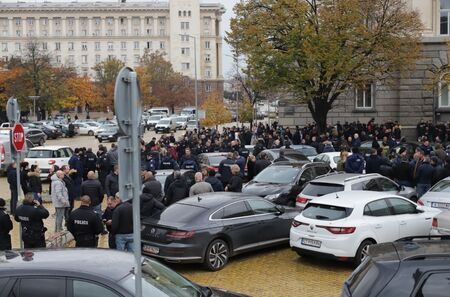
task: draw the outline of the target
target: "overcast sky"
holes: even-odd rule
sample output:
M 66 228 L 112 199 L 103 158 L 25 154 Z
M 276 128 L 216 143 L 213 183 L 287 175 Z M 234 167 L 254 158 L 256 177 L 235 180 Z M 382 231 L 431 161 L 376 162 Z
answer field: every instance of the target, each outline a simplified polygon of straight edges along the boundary
M 222 36 L 225 37 L 225 32 L 229 30 L 229 23 L 230 19 L 233 15 L 233 7 L 238 0 L 200 0 L 200 2 L 209 3 L 215 3 L 219 2 L 223 4 L 226 8 L 226 12 L 223 16 L 222 27 Z M 232 75 L 232 71 L 234 71 L 233 64 L 233 59 L 227 55 L 231 55 L 231 51 L 229 46 L 224 41 L 223 46 L 223 74 L 225 78 L 226 78 Z M 71 0 L 50 0 L 50 2 L 71 2 Z M 27 2 L 45 2 L 42 0 L 21 0 Z M 130 2 L 146 2 L 150 0 L 127 0 Z M 78 0 L 81 2 L 92 2 L 92 0 Z M 18 1 L 4 0 L 1 2 L 16 2 Z M 109 0 L 99 0 L 105 2 L 116 2 Z M 171 0 L 161 0 L 161 2 L 169 1 Z M 151 0 L 149 1 L 155 1 Z

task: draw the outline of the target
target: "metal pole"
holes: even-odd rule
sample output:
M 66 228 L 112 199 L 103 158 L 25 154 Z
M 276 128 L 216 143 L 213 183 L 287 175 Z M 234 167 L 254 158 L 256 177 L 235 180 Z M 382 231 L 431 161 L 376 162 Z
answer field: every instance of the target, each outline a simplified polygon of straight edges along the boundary
M 194 55 L 195 73 L 195 100 L 196 116 L 196 120 L 197 132 L 199 128 L 198 115 L 199 110 L 198 109 L 198 91 L 197 72 L 197 57 L 196 42 L 196 38 L 195 36 L 191 36 L 194 40 Z
M 236 83 L 236 116 L 237 126 L 239 126 L 239 99 L 238 88 L 238 84 Z M 236 53 L 236 73 L 237 77 L 239 76 L 239 72 L 238 57 Z
M 19 197 L 21 197 L 20 177 L 20 152 L 16 152 L 16 170 L 17 188 L 17 201 L 16 206 L 19 202 Z M 23 244 L 22 237 L 21 223 L 19 223 L 19 235 L 20 249 L 22 249 L 24 248 Z
M 139 201 L 140 193 L 140 178 L 139 174 L 140 164 L 140 145 L 138 137 L 139 137 L 139 129 L 140 119 L 137 114 L 137 109 L 134 109 L 135 112 L 132 118 L 134 129 L 131 136 L 131 141 L 133 154 L 132 155 L 132 173 L 133 186 L 132 190 L 133 194 L 133 231 L 134 252 L 135 260 L 135 275 L 136 279 L 135 288 L 135 296 L 140 297 L 142 296 L 142 286 L 141 255 L 141 235 L 140 205 Z M 139 95 L 136 88 L 130 87 L 132 103 L 138 104 Z M 130 72 L 129 77 L 131 85 L 137 84 L 137 77 L 136 72 Z
M 33 115 L 36 120 L 36 98 L 33 98 Z

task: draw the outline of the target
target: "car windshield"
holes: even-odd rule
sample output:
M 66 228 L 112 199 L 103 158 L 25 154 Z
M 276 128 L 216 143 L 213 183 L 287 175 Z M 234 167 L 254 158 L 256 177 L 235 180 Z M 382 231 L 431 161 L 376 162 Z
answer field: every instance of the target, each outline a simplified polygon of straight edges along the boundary
M 163 297 L 179 296 L 180 297 L 198 297 L 203 296 L 201 288 L 165 266 L 155 261 L 148 259 L 144 259 L 142 266 L 142 296 Z M 135 274 L 130 274 L 120 281 L 120 285 L 134 295 L 135 293 Z
M 264 183 L 287 184 L 294 182 L 300 171 L 300 168 L 296 167 L 287 167 L 275 166 L 271 166 L 266 168 L 262 171 L 253 179 L 255 182 Z
M 348 208 L 331 205 L 320 204 L 312 203 L 308 203 L 302 213 L 303 216 L 307 218 L 318 220 L 330 221 L 339 220 L 348 217 L 351 213 L 353 209 L 352 208 Z
M 343 191 L 345 186 L 337 184 L 319 183 L 308 183 L 302 192 L 302 194 L 310 196 L 314 196 L 317 197 L 336 192 Z
M 161 116 L 151 116 L 150 115 L 149 120 L 160 120 L 161 118 Z
M 196 121 L 195 120 L 191 120 L 188 122 L 188 126 L 189 125 L 195 126 L 196 125 Z
M 158 124 L 162 125 L 166 125 L 170 123 L 170 120 L 161 120 Z
M 221 155 L 217 156 L 210 156 L 208 157 L 209 163 L 209 165 L 216 167 L 219 166 L 220 162 L 225 159 L 226 159 L 226 156 L 222 156 Z
M 28 153 L 27 157 L 30 158 L 52 158 L 52 152 L 54 151 L 48 150 L 30 150 Z
M 432 192 L 439 192 L 450 193 L 450 180 L 444 180 L 439 182 L 429 191 Z
M 203 213 L 204 213 L 206 209 L 202 207 L 199 207 L 187 204 L 179 203 L 175 203 L 166 208 L 162 213 L 158 215 L 158 216 L 161 221 L 170 222 L 186 223 L 189 222 L 195 218 L 199 217 Z

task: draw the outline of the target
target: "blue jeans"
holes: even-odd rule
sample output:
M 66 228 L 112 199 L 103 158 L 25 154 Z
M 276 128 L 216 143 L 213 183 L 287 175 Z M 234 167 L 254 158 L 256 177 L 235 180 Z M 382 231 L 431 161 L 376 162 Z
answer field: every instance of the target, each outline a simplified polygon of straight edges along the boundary
M 99 218 L 102 219 L 102 214 L 103 214 L 101 206 L 101 204 L 99 204 L 97 205 L 92 207 L 92 208 Z
M 118 250 L 130 252 L 134 252 L 134 245 L 133 238 L 133 234 L 115 234 L 116 245 L 116 249 Z
M 58 232 L 63 230 L 63 219 L 67 221 L 69 214 L 69 208 L 67 207 L 58 208 L 60 207 L 56 208 L 55 209 L 55 232 Z

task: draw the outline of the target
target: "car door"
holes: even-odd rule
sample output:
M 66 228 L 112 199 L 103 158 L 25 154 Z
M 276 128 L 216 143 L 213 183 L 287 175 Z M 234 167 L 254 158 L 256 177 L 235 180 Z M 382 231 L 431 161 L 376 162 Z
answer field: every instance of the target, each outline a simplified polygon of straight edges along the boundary
M 66 279 L 61 277 L 45 277 L 37 276 L 35 277 L 24 277 L 16 279 L 14 284 L 9 293 L 8 297 L 62 297 L 66 297 Z
M 399 239 L 399 228 L 398 221 L 396 217 L 393 213 L 386 199 L 380 199 L 368 203 L 365 205 L 364 210 L 363 217 L 364 215 L 364 221 L 368 224 L 371 231 L 375 235 L 377 243 L 390 242 Z
M 418 211 L 416 205 L 409 201 L 405 199 L 397 198 L 389 198 L 388 202 L 394 213 L 399 225 L 400 234 L 400 238 L 412 236 L 424 236 L 429 235 L 430 231 L 431 231 L 432 217 L 429 213 L 425 212 Z
M 288 218 L 282 213 L 277 209 L 275 205 L 268 201 L 259 199 L 248 199 L 247 202 L 255 215 L 255 219 L 259 221 L 260 242 L 267 241 L 275 241 L 281 239 L 289 239 L 289 233 L 292 220 Z
M 223 224 L 224 233 L 230 237 L 232 241 L 233 250 L 238 251 L 244 249 L 250 245 L 259 241 L 261 237 L 259 230 L 259 220 L 256 219 L 253 213 L 245 201 L 238 201 L 225 206 L 222 210 L 221 221 Z

